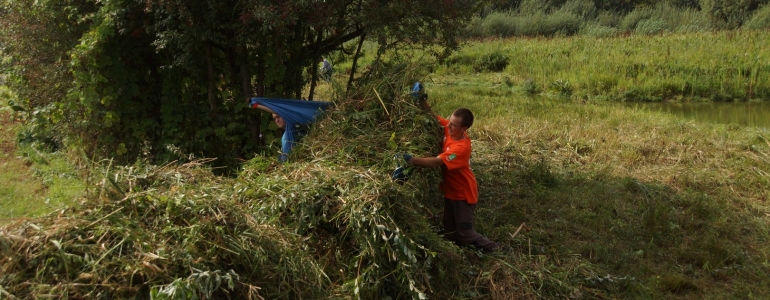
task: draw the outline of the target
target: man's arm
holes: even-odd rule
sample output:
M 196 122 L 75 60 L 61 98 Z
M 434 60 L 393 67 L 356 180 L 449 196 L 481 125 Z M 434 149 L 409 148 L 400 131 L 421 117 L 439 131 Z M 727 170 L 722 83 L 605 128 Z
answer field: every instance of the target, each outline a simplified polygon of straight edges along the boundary
M 251 106 L 253 108 L 260 109 L 267 112 L 271 114 L 275 114 L 275 112 L 273 110 L 266 106 L 257 104 L 256 102 L 250 102 L 252 103 Z M 249 97 L 248 100 L 251 101 L 251 99 L 253 98 Z
M 437 115 L 432 111 L 432 109 L 429 104 L 427 100 L 423 101 L 420 102 L 422 108 L 428 112 L 433 115 Z
M 422 167 L 438 167 L 443 165 L 443 161 L 441 158 L 435 157 L 413 157 L 409 162 L 409 164 Z

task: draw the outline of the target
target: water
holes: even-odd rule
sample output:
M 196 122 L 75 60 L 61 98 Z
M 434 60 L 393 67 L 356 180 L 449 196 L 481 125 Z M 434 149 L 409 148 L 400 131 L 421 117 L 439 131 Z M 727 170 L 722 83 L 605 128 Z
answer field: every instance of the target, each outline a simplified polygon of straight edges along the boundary
M 740 102 L 728 103 L 720 102 L 698 103 L 633 103 L 628 105 L 671 114 L 679 117 L 701 121 L 711 122 L 725 124 L 737 124 L 742 126 L 764 128 L 770 128 L 770 101 L 764 101 L 762 102 Z

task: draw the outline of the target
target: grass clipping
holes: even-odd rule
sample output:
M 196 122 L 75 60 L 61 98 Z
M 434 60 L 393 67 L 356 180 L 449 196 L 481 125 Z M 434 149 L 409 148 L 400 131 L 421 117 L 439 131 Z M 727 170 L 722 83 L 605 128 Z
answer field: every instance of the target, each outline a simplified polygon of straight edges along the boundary
M 402 151 L 418 155 L 436 155 L 442 135 L 435 120 L 411 102 L 403 88 L 371 87 L 349 100 L 341 101 L 318 122 L 295 150 L 288 164 L 277 164 L 274 158 L 255 158 L 246 164 L 237 179 L 213 176 L 205 161 L 159 166 L 140 165 L 108 168 L 100 185 L 91 191 L 84 205 L 31 221 L 13 224 L 0 230 L 0 298 L 37 298 L 52 295 L 75 298 L 152 298 L 156 299 L 215 298 L 249 299 L 348 298 L 422 298 L 453 293 L 451 274 L 460 272 L 457 267 L 458 248 L 437 235 L 436 223 L 430 212 L 436 211 L 441 199 L 436 189 L 439 178 L 437 170 L 423 169 L 403 186 L 392 182 L 389 174 L 395 166 L 393 155 Z

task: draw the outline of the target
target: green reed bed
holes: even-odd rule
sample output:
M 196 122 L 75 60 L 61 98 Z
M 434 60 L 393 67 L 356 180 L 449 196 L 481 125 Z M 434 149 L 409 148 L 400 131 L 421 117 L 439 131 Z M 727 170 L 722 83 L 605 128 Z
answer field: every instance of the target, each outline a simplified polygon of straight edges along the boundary
M 770 46 L 763 41 L 768 39 L 768 31 L 746 31 L 654 35 L 601 38 L 582 36 L 549 39 L 539 38 L 506 39 L 480 42 L 469 42 L 463 50 L 449 58 L 446 64 L 436 68 L 435 75 L 469 75 L 475 72 L 498 72 L 505 78 L 501 82 L 528 92 L 564 95 L 586 100 L 653 101 L 698 101 L 702 100 L 725 101 L 764 100 L 770 98 Z M 497 70 L 487 67 L 490 60 L 503 62 L 504 68 Z

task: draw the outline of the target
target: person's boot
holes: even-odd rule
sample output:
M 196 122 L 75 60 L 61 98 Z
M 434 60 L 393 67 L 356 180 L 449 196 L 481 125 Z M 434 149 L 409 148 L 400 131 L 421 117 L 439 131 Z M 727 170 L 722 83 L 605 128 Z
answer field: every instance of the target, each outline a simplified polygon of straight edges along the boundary
M 480 243 L 477 241 L 472 244 L 475 247 L 480 249 L 484 252 L 490 253 L 495 252 L 499 250 L 499 246 L 497 243 L 487 240 L 482 243 Z

